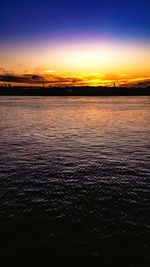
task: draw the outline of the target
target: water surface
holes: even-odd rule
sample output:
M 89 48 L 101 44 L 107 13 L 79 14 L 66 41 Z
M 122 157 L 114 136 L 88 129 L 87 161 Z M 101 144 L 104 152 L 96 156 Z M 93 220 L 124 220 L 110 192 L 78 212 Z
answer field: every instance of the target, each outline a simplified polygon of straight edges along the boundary
M 50 254 L 67 254 L 100 256 L 104 261 L 109 257 L 111 261 L 119 258 L 136 266 L 139 261 L 148 265 L 150 252 L 150 164 L 150 97 L 26 97 L 2 96 L 0 100 L 0 201 L 1 205 L 0 212 L 1 224 L 0 222 L 1 247 L 9 252 L 13 251 L 43 248 Z

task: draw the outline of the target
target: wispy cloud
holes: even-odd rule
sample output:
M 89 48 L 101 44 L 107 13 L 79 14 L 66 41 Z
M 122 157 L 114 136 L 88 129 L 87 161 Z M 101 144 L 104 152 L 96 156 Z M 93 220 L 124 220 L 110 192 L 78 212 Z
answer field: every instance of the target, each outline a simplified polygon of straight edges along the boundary
M 1 74 L 0 77 L 0 81 L 3 82 L 19 83 L 23 83 L 24 85 L 24 83 L 31 84 L 40 83 L 44 80 L 43 79 L 41 76 L 33 74 L 25 74 L 21 75 L 9 74 Z
M 0 83 L 8 83 L 26 85 L 40 85 L 44 83 L 47 85 L 52 86 L 82 86 L 86 85 L 91 86 L 100 86 L 98 85 L 112 86 L 114 83 L 119 86 L 134 86 L 145 87 L 150 85 L 150 77 L 133 77 L 129 74 L 121 73 L 117 74 L 113 74 L 109 73 L 110 74 L 94 73 L 85 73 L 78 75 L 70 75 L 54 72 L 56 71 L 46 71 L 42 74 L 37 74 L 37 72 L 33 73 L 29 73 L 17 74 L 9 72 L 3 68 L 0 68 Z

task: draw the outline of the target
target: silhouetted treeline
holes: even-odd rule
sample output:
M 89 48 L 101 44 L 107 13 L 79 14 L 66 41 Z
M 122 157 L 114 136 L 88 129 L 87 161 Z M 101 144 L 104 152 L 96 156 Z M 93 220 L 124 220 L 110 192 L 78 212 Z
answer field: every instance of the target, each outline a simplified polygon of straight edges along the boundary
M 142 88 L 130 87 L 89 87 L 83 86 L 85 87 L 51 87 L 47 88 L 25 87 L 10 87 L 5 88 L 1 87 L 0 90 L 0 95 L 8 95 L 37 96 L 131 96 L 146 95 L 150 95 L 150 87 Z

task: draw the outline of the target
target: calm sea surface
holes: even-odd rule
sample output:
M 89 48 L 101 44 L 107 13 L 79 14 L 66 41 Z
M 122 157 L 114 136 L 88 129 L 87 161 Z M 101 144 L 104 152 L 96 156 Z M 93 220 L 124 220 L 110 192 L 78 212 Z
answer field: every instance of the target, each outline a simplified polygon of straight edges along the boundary
M 67 254 L 100 256 L 104 260 L 108 258 L 113 259 L 120 258 L 132 264 L 136 262 L 143 262 L 143 264 L 150 262 L 150 97 L 26 97 L 2 96 L 0 100 L 0 233 L 1 237 L 0 246 L 9 252 L 14 251 L 42 248 L 52 254 L 62 253 Z

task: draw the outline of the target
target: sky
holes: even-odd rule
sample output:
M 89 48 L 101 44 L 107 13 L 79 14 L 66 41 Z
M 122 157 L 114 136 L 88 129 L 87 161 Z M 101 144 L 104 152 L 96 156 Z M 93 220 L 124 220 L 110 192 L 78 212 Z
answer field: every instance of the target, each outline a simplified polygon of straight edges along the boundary
M 93 86 L 104 85 L 112 86 L 114 83 L 123 86 L 131 85 L 140 86 L 145 86 L 150 84 L 150 0 L 144 0 L 54 0 L 29 0 L 0 0 L 0 83 L 8 83 L 22 85 L 40 85 L 44 82 L 46 86 L 83 85 L 89 85 Z

